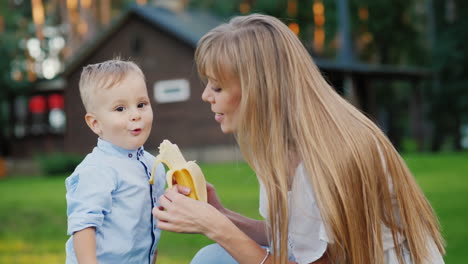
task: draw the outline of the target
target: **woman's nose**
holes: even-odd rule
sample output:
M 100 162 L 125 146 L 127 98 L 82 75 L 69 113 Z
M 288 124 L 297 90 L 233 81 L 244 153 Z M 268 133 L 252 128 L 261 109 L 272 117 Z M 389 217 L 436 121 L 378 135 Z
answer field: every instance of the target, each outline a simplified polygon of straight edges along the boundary
M 212 96 L 211 90 L 209 86 L 210 85 L 207 85 L 204 90 L 202 94 L 202 100 L 209 103 L 213 103 L 213 94 Z

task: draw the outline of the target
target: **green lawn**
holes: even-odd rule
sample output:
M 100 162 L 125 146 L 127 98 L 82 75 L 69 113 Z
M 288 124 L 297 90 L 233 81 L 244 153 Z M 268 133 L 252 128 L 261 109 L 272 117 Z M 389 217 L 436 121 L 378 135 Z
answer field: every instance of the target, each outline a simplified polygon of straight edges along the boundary
M 67 238 L 66 231 L 66 214 L 64 176 L 55 178 L 35 177 L 31 178 L 15 177 L 0 180 L 0 263 L 41 263 L 53 264 L 58 263 L 64 263 L 64 244 Z M 439 216 L 447 244 L 447 250 L 446 263 L 467 263 L 468 259 L 464 242 L 468 236 L 468 229 L 465 225 L 468 221 L 468 153 L 461 154 L 444 154 L 434 155 L 428 154 L 406 155 L 405 158 L 420 184 Z M 222 200 L 226 207 L 258 219 L 258 184 L 252 171 L 243 163 L 216 165 L 202 165 L 207 180 L 215 185 Z M 162 264 L 181 263 L 187 263 L 200 247 L 212 242 L 200 235 L 187 235 L 167 233 L 163 233 L 159 246 L 159 254 L 158 263 Z

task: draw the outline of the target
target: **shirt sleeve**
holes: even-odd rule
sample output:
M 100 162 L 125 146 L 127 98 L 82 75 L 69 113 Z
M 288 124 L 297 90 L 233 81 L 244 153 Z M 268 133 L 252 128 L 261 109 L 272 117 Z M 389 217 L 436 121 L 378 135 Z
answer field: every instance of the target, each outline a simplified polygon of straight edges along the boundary
M 262 182 L 260 180 L 259 182 L 259 213 L 263 218 L 267 220 L 268 218 L 268 203 L 266 191 L 264 186 Z
M 288 255 L 289 259 L 300 264 L 311 263 L 321 258 L 326 251 L 328 243 L 332 243 L 332 239 L 328 235 L 317 204 L 312 186 L 309 181 L 305 170 L 302 163 L 296 171 L 292 190 L 288 192 L 289 214 L 288 251 Z M 268 221 L 268 200 L 264 185 L 260 181 L 260 188 L 259 209 L 260 215 Z
M 105 215 L 110 213 L 112 209 L 112 193 L 117 187 L 116 173 L 113 169 L 94 166 L 88 166 L 75 171 L 72 175 L 66 179 L 66 187 L 67 191 L 66 195 L 67 205 L 68 227 L 67 232 L 69 236 L 75 232 L 88 227 L 101 227 Z
M 289 237 L 292 253 L 297 263 L 301 264 L 314 262 L 322 257 L 332 239 L 327 234 L 325 224 L 321 216 L 315 197 L 313 187 L 310 182 L 306 171 L 302 163 L 296 171 L 292 190 L 290 193 L 290 212 Z

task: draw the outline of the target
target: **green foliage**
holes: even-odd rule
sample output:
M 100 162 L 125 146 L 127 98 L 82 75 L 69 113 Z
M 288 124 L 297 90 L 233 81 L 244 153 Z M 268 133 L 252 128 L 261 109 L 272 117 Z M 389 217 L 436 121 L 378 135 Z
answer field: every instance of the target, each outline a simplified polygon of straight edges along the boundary
M 41 171 L 44 175 L 53 176 L 59 176 L 63 174 L 71 174 L 79 163 L 83 160 L 83 156 L 65 153 L 60 153 L 56 153 L 46 154 L 37 156 L 36 158 L 39 164 Z
M 429 51 L 429 47 L 427 44 L 428 25 L 427 27 L 427 10 L 422 9 L 422 4 L 420 0 L 401 0 L 385 1 L 363 0 L 349 0 L 351 8 L 351 19 L 353 30 L 353 35 L 356 40 L 367 31 L 372 35 L 372 41 L 358 53 L 360 59 L 367 62 L 371 61 L 383 64 L 410 65 L 420 65 L 428 63 L 427 59 Z M 368 9 L 368 20 L 360 19 L 358 15 L 360 7 Z
M 402 144 L 402 152 L 405 153 L 415 153 L 418 151 L 418 147 L 417 143 L 414 139 L 408 138 L 404 138 Z
M 16 6 L 12 10 L 12 4 L 4 1 L 0 4 L 0 16 L 2 16 L 4 20 L 4 32 L 1 32 L 0 45 L 0 55 L 2 56 L 2 60 L 0 60 L 0 88 L 0 99 L 5 97 L 7 92 L 16 88 L 23 89 L 27 86 L 27 82 L 14 82 L 11 77 L 11 71 L 14 60 L 18 61 L 25 60 L 27 55 L 25 51 L 25 45 L 20 42 L 34 33 L 31 29 L 30 24 L 32 24 L 31 15 L 31 10 L 30 1 L 25 1 L 20 6 Z
M 11 121 L 9 109 L 10 109 L 14 93 L 19 93 L 24 92 L 29 88 L 29 84 L 27 80 L 23 80 L 18 82 L 13 81 L 12 76 L 12 68 L 16 61 L 16 66 L 21 65 L 20 61 L 24 61 L 27 55 L 20 40 L 25 38 L 28 34 L 28 25 L 33 22 L 27 20 L 31 17 L 31 1 L 23 1 L 22 6 L 16 6 L 12 9 L 15 4 L 10 1 L 0 1 L 0 15 L 3 19 L 3 32 L 0 32 L 0 118 L 0 155 L 6 155 L 9 138 L 11 134 L 13 121 Z
M 464 33 L 468 27 L 468 17 L 462 15 L 468 13 L 468 2 L 463 0 L 455 0 L 451 1 L 439 0 L 433 0 L 434 4 L 435 22 L 435 46 L 433 56 L 435 69 L 437 73 L 435 82 L 428 95 L 431 103 L 430 116 L 434 124 L 434 135 L 432 147 L 433 150 L 441 150 L 446 138 L 452 138 L 451 143 L 452 149 L 461 150 L 461 126 L 468 120 L 463 120 L 468 114 L 468 48 L 466 44 L 468 40 L 468 36 Z M 450 4 L 453 4 L 452 9 Z
M 233 15 L 234 14 L 238 13 L 238 6 L 240 2 L 238 1 L 223 1 L 203 0 L 197 0 L 193 1 L 189 1 L 190 8 L 191 7 L 203 9 L 208 9 L 214 13 L 215 14 L 222 17 L 229 17 Z

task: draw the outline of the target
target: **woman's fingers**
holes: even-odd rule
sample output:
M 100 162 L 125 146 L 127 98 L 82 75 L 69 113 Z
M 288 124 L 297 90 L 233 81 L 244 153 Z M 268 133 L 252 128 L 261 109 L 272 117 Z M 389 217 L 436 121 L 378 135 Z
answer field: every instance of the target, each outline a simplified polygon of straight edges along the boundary
M 157 226 L 159 229 L 167 231 L 175 232 L 172 227 L 174 226 L 168 222 L 158 221 Z
M 159 221 L 168 222 L 170 218 L 170 214 L 165 211 L 164 207 L 160 206 L 158 207 L 154 207 L 152 211 L 153 216 L 159 220 Z
M 191 193 L 191 189 L 188 187 L 181 185 L 179 185 L 177 184 L 172 187 L 175 188 L 176 188 L 178 192 L 187 196 Z
M 179 187 L 178 185 L 174 185 L 172 188 L 167 190 L 163 195 L 166 199 L 172 202 L 176 201 L 175 200 L 184 198 L 186 194 L 184 193 L 180 193 L 179 191 Z M 181 189 L 187 188 L 189 191 L 190 193 L 190 189 L 186 187 L 181 186 L 180 190 Z
M 167 209 L 169 208 L 172 201 L 166 194 L 165 192 L 164 194 L 159 197 L 159 206 L 163 208 L 163 209 Z
M 171 216 L 168 212 L 163 209 L 156 207 L 154 208 L 153 209 L 153 216 L 158 219 L 157 226 L 158 228 L 162 230 L 175 232 L 174 226 L 170 220 L 170 216 Z
M 177 187 L 173 187 L 175 188 L 168 189 L 164 194 L 159 197 L 159 205 L 165 209 L 167 211 L 173 212 L 175 214 L 177 211 L 177 215 L 182 214 L 186 214 L 188 210 L 189 211 L 193 209 L 193 207 L 192 203 L 196 201 L 184 195 L 179 193 Z
M 208 183 L 207 182 L 207 187 L 208 203 L 215 207 L 217 210 L 222 211 L 224 210 L 224 208 L 216 192 L 215 188 L 212 184 Z
M 206 233 L 209 228 L 212 224 L 213 216 L 217 215 L 218 211 L 209 204 L 192 199 L 179 192 L 184 191 L 184 188 L 176 186 L 167 190 L 164 194 L 159 197 L 159 203 L 158 207 L 153 208 L 153 216 L 160 221 L 158 221 L 158 227 L 163 230 L 184 233 Z

